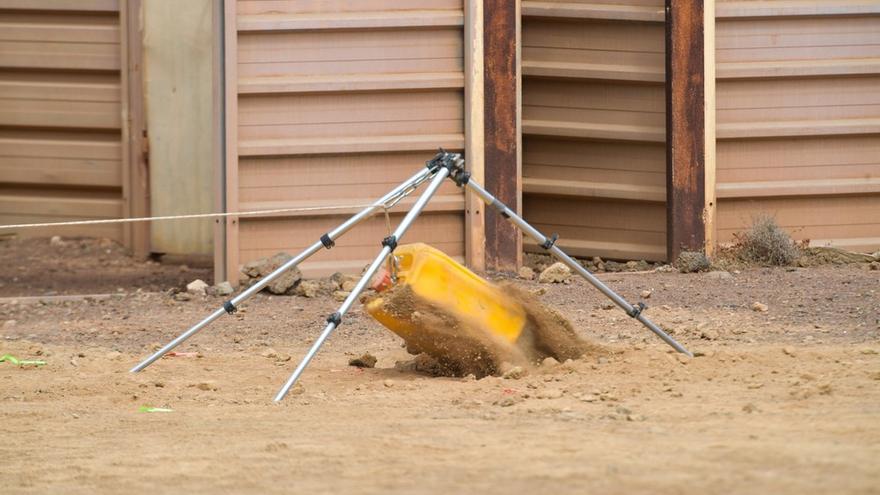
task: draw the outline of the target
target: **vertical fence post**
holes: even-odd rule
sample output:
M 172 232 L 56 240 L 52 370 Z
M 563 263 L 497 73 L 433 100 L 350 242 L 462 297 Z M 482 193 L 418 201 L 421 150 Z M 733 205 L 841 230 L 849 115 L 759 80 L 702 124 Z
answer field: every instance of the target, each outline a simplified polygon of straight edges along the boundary
M 667 178 L 667 254 L 669 261 L 674 261 L 682 250 L 704 250 L 706 238 L 705 208 L 706 204 L 706 78 L 705 68 L 704 0 L 666 0 L 666 18 Z
M 149 177 L 146 146 L 142 64 L 143 60 L 142 19 L 142 0 L 132 0 L 120 3 L 119 23 L 120 27 L 122 127 L 123 211 L 125 217 L 149 217 Z M 136 258 L 144 258 L 150 253 L 150 224 L 146 222 L 137 222 L 124 225 L 124 244 Z
M 519 94 L 520 0 L 483 0 L 484 83 L 485 185 L 488 191 L 512 209 L 521 212 L 521 173 L 519 137 Z M 522 238 L 519 232 L 490 208 L 485 209 L 486 269 L 510 271 L 516 270 L 522 259 Z
M 483 4 L 483 0 L 467 0 L 465 6 L 465 109 L 466 159 L 468 171 L 472 174 L 473 179 L 481 183 L 485 182 L 485 162 L 484 95 Z M 483 271 L 486 267 L 485 206 L 481 200 L 473 195 L 465 193 L 465 248 L 467 265 L 474 270 Z

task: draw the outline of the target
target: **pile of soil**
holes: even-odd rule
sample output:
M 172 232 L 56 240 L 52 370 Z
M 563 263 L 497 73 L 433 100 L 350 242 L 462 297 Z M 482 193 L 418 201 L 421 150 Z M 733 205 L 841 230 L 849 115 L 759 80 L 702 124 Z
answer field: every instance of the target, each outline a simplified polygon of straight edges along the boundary
M 383 310 L 418 327 L 419 331 L 403 338 L 408 352 L 418 356 L 414 363 L 416 369 L 436 375 L 449 376 L 464 376 L 471 374 L 480 377 L 500 374 L 504 366 L 529 366 L 549 357 L 562 361 L 579 358 L 586 354 L 603 354 L 601 346 L 587 341 L 578 336 L 570 322 L 557 312 L 543 305 L 530 293 L 511 284 L 503 284 L 500 289 L 526 311 L 527 322 L 515 344 L 492 333 L 487 329 L 474 326 L 457 318 L 443 308 L 437 306 L 414 293 L 409 286 L 401 285 L 381 293 Z

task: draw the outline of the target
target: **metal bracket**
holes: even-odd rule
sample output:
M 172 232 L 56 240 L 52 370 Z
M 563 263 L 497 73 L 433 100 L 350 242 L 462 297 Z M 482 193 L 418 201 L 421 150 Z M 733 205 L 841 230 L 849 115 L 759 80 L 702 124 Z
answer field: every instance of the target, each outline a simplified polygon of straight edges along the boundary
M 559 237 L 558 233 L 552 233 L 550 237 L 549 238 L 545 238 L 545 241 L 541 246 L 543 249 L 548 250 L 552 248 L 555 244 Z
M 324 233 L 320 238 L 320 240 L 324 247 L 329 250 L 335 246 L 335 242 L 331 239 L 327 233 Z
M 639 302 L 635 305 L 632 305 L 632 310 L 627 312 L 628 315 L 633 318 L 637 318 L 647 307 L 643 302 Z
M 383 239 L 381 245 L 386 247 L 390 247 L 391 252 L 393 252 L 396 248 L 398 244 L 397 238 L 393 235 L 392 235 Z

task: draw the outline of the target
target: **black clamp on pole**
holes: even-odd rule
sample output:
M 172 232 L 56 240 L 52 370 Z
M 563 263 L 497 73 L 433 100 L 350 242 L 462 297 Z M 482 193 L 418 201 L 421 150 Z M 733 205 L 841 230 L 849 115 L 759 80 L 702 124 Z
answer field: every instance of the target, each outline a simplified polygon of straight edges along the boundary
M 626 313 L 632 318 L 636 318 L 648 307 L 642 302 L 640 302 L 635 305 L 633 305 L 631 310 Z
M 383 239 L 382 243 L 382 246 L 389 247 L 391 252 L 393 252 L 396 248 L 398 244 L 397 238 L 393 235 L 392 235 Z
M 467 171 L 461 170 L 457 170 L 452 177 L 453 182 L 459 187 L 465 186 L 469 181 L 471 177 L 471 173 Z
M 230 301 L 228 301 L 224 303 L 223 307 L 225 311 L 229 314 L 234 314 L 237 310 L 236 306 Z
M 331 239 L 327 233 L 324 233 L 320 238 L 320 240 L 324 247 L 329 250 L 335 246 L 335 242 Z
M 426 167 L 434 173 L 442 167 L 449 154 L 441 147 L 436 155 L 431 159 L 426 162 Z
M 554 233 L 548 238 L 545 237 L 545 241 L 541 246 L 543 249 L 548 250 L 552 248 L 555 244 L 559 237 L 558 233 Z
M 493 199 L 491 206 L 498 211 L 500 215 L 506 219 L 510 218 L 510 216 L 507 212 L 506 206 L 500 201 L 496 198 Z
M 341 324 L 342 318 L 341 314 L 339 312 L 335 312 L 328 316 L 326 320 L 328 323 L 332 323 L 337 327 Z

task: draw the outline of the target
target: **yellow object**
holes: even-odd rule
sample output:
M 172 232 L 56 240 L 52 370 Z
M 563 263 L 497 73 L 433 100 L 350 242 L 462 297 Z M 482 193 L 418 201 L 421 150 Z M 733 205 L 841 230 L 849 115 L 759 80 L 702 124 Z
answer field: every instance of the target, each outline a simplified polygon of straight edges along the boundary
M 437 249 L 421 243 L 400 245 L 394 252 L 399 264 L 397 285 L 406 285 L 421 299 L 445 311 L 470 327 L 484 329 L 513 343 L 517 340 L 526 322 L 526 315 L 523 308 L 504 294 L 499 288 L 478 276 Z M 367 304 L 366 311 L 385 326 L 405 339 L 419 331 L 418 325 L 405 315 L 394 315 L 384 310 L 382 297 L 378 297 Z

